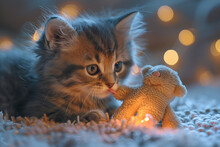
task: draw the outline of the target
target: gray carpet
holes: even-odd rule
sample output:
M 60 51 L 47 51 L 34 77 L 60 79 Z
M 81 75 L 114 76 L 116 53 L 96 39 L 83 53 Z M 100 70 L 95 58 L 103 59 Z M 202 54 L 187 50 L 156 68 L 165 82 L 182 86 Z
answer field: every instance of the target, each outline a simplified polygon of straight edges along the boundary
M 48 120 L 46 116 L 41 119 L 33 118 L 12 118 L 12 120 L 8 120 L 7 116 L 3 116 L 0 112 L 0 147 L 4 147 L 8 146 L 13 147 L 60 147 L 77 146 L 83 147 L 92 146 L 99 147 L 111 146 L 124 147 L 130 146 L 134 147 L 139 146 L 150 146 L 154 147 L 159 146 L 173 146 L 184 147 L 191 146 L 189 147 L 208 146 L 220 146 L 220 107 L 219 102 L 220 98 L 219 87 L 203 87 L 195 86 L 190 88 L 189 93 L 185 98 L 174 101 L 172 105 L 182 124 L 182 128 L 177 130 L 168 130 L 159 128 L 149 129 L 147 127 L 134 125 L 133 123 L 128 123 L 125 121 L 121 121 L 109 120 L 109 122 L 101 122 L 98 124 L 92 122 L 85 124 L 81 122 L 53 123 L 55 122 Z

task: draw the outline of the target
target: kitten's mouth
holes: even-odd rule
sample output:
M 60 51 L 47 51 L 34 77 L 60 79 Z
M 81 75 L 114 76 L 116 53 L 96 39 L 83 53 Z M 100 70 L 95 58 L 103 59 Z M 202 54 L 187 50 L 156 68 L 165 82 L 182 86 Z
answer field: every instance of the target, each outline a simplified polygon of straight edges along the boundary
M 115 89 L 110 88 L 109 87 L 108 91 L 114 94 L 118 93 L 114 90 Z

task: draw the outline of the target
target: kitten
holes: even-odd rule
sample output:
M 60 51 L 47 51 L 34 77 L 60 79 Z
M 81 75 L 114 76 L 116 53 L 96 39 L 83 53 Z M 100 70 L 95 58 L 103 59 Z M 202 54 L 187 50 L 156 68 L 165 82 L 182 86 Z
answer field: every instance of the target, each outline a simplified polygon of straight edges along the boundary
M 35 116 L 40 117 L 45 113 L 49 118 L 59 122 L 63 122 L 67 120 L 75 120 L 78 115 L 80 119 L 97 121 L 105 116 L 104 112 L 112 112 L 117 107 L 110 96 L 112 91 L 116 90 L 118 83 L 122 82 L 126 78 L 135 59 L 134 48 L 140 49 L 137 38 L 144 33 L 143 24 L 140 19 L 141 14 L 138 12 L 132 12 L 121 16 L 107 17 L 81 16 L 73 20 L 69 20 L 57 15 L 49 18 L 46 23 L 40 39 L 33 50 L 37 56 L 29 55 L 15 57 L 20 63 L 4 65 L 0 65 L 10 71 L 6 77 L 7 72 L 3 69 L 0 73 L 0 78 L 4 80 L 0 86 L 0 109 L 6 109 L 10 115 Z M 13 85 L 13 81 L 7 81 L 14 76 L 14 83 L 21 83 L 17 87 Z M 12 67 L 11 70 L 7 68 Z

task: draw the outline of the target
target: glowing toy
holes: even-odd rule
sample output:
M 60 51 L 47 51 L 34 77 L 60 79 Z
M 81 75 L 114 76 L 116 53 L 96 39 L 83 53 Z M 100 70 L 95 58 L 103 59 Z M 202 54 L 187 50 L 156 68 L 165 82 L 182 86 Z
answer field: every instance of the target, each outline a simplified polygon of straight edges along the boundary
M 125 119 L 129 121 L 131 117 L 137 114 L 136 121 L 141 124 L 147 122 L 151 119 L 157 123 L 162 120 L 162 127 L 171 128 L 175 128 L 179 126 L 179 122 L 178 119 L 170 106 L 170 102 L 174 99 L 175 96 L 180 97 L 184 96 L 187 92 L 185 87 L 182 83 L 177 73 L 172 69 L 162 65 L 158 65 L 153 67 L 151 66 L 147 66 L 143 67 L 142 71 L 143 79 L 143 83 L 141 86 L 133 87 L 129 87 L 120 85 L 118 89 L 114 95 L 115 98 L 124 102 L 116 111 L 113 118 L 118 119 Z M 145 117 L 147 113 L 148 117 Z

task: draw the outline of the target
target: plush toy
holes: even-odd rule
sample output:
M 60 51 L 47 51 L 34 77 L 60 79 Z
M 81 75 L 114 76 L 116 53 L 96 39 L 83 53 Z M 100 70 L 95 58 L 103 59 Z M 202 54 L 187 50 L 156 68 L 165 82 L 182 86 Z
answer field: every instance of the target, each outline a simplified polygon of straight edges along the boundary
M 148 65 L 142 68 L 143 82 L 142 86 L 133 87 L 129 87 L 121 85 L 118 89 L 114 95 L 115 98 L 123 101 L 122 105 L 117 109 L 113 117 L 113 118 L 118 119 L 125 119 L 129 121 L 131 117 L 137 114 L 136 119 L 139 123 L 144 120 L 146 114 L 150 114 L 157 123 L 162 120 L 162 127 L 171 128 L 175 128 L 179 126 L 179 121 L 171 107 L 170 103 L 174 98 L 175 96 L 180 97 L 184 96 L 187 92 L 185 87 L 182 83 L 177 73 L 172 69 L 162 65 L 152 66 Z

